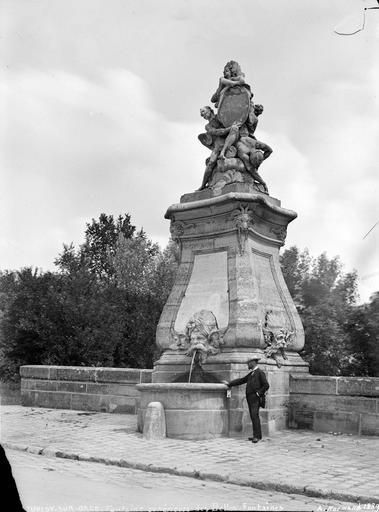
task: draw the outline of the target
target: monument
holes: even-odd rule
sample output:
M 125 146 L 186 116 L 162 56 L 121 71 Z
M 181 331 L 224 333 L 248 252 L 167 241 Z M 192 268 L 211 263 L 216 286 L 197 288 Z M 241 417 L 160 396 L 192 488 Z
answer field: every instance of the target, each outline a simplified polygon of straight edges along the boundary
M 226 387 L 220 382 L 246 375 L 246 363 L 253 351 L 261 354 L 260 367 L 266 372 L 270 385 L 266 408 L 261 411 L 262 430 L 266 435 L 287 425 L 290 374 L 308 373 L 308 366 L 298 353 L 304 346 L 304 332 L 300 318 L 283 278 L 279 262 L 279 248 L 284 245 L 288 224 L 298 216 L 295 212 L 282 208 L 279 200 L 270 196 L 267 185 L 261 176 L 260 167 L 272 152 L 271 146 L 256 137 L 258 118 L 263 112 L 263 106 L 253 102 L 253 93 L 236 61 L 226 63 L 218 88 L 211 98 L 214 108 L 207 105 L 200 109 L 200 115 L 206 120 L 205 131 L 197 137 L 210 151 L 200 189 L 181 196 L 180 203 L 168 207 L 165 217 L 171 221 L 170 231 L 172 237 L 180 246 L 180 264 L 174 285 L 164 308 L 157 328 L 156 341 L 163 353 L 154 366 L 152 384 L 140 385 L 139 429 L 143 427 L 143 419 L 148 401 L 161 401 L 166 409 L 167 432 L 177 437 L 202 438 L 214 435 L 246 435 L 251 426 L 243 389 L 233 388 L 231 397 L 226 399 Z M 181 429 L 188 429 L 181 437 Z M 180 419 L 183 409 L 187 413 Z

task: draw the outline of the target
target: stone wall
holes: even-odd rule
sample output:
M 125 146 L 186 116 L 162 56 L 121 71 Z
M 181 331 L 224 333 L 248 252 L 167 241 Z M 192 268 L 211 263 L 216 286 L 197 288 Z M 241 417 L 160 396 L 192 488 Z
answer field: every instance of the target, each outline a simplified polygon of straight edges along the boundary
M 150 383 L 152 370 L 144 369 L 85 367 L 43 366 L 20 366 L 21 384 L 21 404 L 27 406 L 121 413 L 136 413 L 136 398 L 138 394 L 135 384 L 144 383 Z
M 379 378 L 363 377 L 335 377 L 300 375 L 291 375 L 290 382 L 289 428 L 309 429 L 322 432 L 338 432 L 359 435 L 379 435 Z
M 152 383 L 152 370 L 90 367 L 34 366 L 20 367 L 21 383 L 21 403 L 25 406 L 136 414 L 136 400 L 139 396 L 136 384 Z M 289 378 L 289 427 L 324 432 L 338 432 L 359 435 L 379 435 L 379 378 L 310 376 L 306 373 L 292 373 Z M 268 394 L 268 402 L 276 398 L 276 391 L 273 385 Z
M 0 405 L 18 405 L 21 403 L 20 382 L 15 383 L 13 382 L 0 382 Z

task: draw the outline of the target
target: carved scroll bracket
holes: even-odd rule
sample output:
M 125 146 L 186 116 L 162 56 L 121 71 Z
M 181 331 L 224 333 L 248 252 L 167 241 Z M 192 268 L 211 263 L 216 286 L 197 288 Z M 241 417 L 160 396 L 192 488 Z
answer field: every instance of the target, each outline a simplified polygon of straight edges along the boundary
M 248 206 L 240 205 L 239 209 L 236 210 L 233 215 L 234 223 L 237 230 L 237 234 L 239 253 L 241 256 L 244 254 L 247 240 L 248 236 L 249 228 L 253 225 L 253 221 L 251 217 L 251 212 Z

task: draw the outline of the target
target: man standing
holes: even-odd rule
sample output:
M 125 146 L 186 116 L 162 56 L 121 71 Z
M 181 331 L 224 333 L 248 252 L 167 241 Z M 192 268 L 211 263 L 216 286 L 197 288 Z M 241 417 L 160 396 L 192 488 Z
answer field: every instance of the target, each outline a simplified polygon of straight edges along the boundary
M 269 387 L 265 373 L 258 367 L 258 362 L 261 357 L 257 354 L 253 354 L 247 363 L 250 373 L 243 377 L 226 383 L 229 387 L 238 386 L 246 383 L 246 396 L 253 429 L 253 438 L 248 439 L 255 443 L 262 439 L 261 427 L 259 415 L 260 401 Z

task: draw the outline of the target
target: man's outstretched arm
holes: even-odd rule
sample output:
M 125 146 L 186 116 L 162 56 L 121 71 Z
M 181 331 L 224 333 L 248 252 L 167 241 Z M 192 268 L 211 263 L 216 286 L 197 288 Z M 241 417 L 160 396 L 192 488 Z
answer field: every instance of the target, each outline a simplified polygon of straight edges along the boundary
M 241 378 L 235 379 L 226 384 L 228 385 L 228 387 L 238 386 L 244 384 L 246 384 L 248 379 L 249 374 L 247 374 L 247 375 Z

